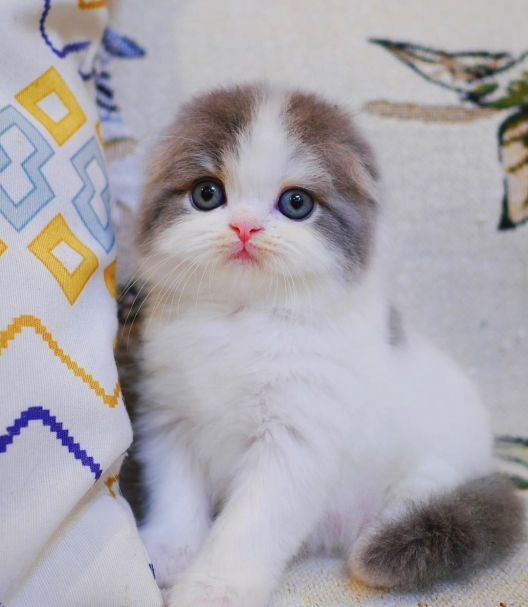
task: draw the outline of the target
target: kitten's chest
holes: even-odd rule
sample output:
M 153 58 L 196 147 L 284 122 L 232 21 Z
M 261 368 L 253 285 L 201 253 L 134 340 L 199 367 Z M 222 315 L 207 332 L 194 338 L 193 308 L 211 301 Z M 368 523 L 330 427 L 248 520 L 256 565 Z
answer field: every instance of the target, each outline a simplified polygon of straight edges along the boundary
M 229 315 L 190 314 L 170 323 L 151 324 L 145 340 L 144 362 L 147 379 L 145 393 L 148 409 L 145 416 L 157 415 L 165 427 L 177 424 L 187 446 L 203 472 L 212 495 L 219 498 L 245 459 L 244 455 L 259 437 L 282 428 L 318 428 L 335 424 L 338 432 L 346 434 L 354 418 L 349 410 L 350 394 L 356 401 L 360 393 L 350 385 L 360 377 L 364 378 L 369 367 L 367 342 L 347 327 L 346 323 L 337 324 L 324 318 L 302 321 L 283 315 L 266 314 L 262 315 L 241 310 Z
M 265 393 L 273 387 L 277 388 L 294 374 L 308 374 L 311 366 L 324 358 L 327 340 L 316 327 L 295 323 L 282 316 L 262 315 L 241 310 L 230 314 L 218 315 L 189 315 L 169 324 L 156 326 L 147 339 L 145 361 L 149 371 L 168 384 L 174 386 L 177 381 L 178 390 L 174 395 L 174 408 L 192 408 L 191 413 L 199 415 L 219 415 L 240 414 L 244 408 L 251 410 L 256 400 L 261 404 Z
M 243 455 L 265 426 L 271 423 L 292 423 L 292 412 L 281 395 L 295 376 L 296 380 L 310 375 L 311 350 L 317 341 L 309 328 L 295 326 L 286 319 L 251 314 L 241 311 L 231 315 L 203 317 L 192 315 L 165 326 L 154 327 L 146 339 L 144 357 L 148 379 L 146 387 L 157 408 L 161 408 L 167 423 L 178 423 L 185 436 L 185 442 L 192 451 L 209 482 L 212 493 L 220 496 L 243 459 Z
M 149 379 L 147 387 L 154 401 L 176 420 L 183 420 L 189 437 L 188 443 L 198 454 L 214 454 L 213 460 L 224 459 L 235 460 L 270 419 L 291 423 L 292 411 L 282 394 L 289 390 L 293 382 L 308 386 L 318 381 L 330 381 L 335 372 L 330 370 L 333 356 L 337 359 L 335 343 L 331 344 L 331 337 L 313 325 L 296 323 L 286 317 L 238 311 L 230 315 L 190 315 L 170 324 L 154 326 L 147 337 L 145 347 L 145 365 Z

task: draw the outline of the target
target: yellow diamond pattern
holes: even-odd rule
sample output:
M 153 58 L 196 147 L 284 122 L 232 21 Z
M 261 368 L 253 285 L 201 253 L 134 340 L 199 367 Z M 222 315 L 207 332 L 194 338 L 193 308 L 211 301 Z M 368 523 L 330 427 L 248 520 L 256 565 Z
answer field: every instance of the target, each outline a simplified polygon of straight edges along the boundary
M 52 220 L 28 246 L 29 251 L 42 262 L 57 281 L 71 305 L 73 305 L 89 280 L 98 267 L 99 263 L 95 254 L 78 239 L 68 226 L 63 216 L 59 214 Z M 64 243 L 80 255 L 83 259 L 74 271 L 70 272 L 66 267 L 52 252 L 60 243 Z
M 0 241 L 0 257 L 4 254 L 8 247 L 7 246 L 1 239 Z
M 51 67 L 47 71 L 18 93 L 15 97 L 20 104 L 37 120 L 45 127 L 60 147 L 79 130 L 86 122 L 86 117 L 75 97 L 62 77 L 55 68 Z M 51 93 L 55 94 L 69 111 L 63 118 L 56 122 L 37 105 Z

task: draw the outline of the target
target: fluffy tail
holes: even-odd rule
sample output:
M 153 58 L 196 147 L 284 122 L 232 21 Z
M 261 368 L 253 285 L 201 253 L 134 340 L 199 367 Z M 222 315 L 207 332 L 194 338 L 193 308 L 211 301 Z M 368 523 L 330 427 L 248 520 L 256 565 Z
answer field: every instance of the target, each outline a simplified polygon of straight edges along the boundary
M 524 508 L 522 499 L 517 495 L 508 481 L 498 475 L 491 475 L 470 482 L 443 496 L 436 497 L 427 502 L 414 505 L 401 520 L 383 526 L 370 539 L 351 564 L 352 574 L 359 570 L 358 577 L 372 585 L 399 588 L 403 590 L 418 589 L 423 590 L 440 581 L 467 577 L 478 569 L 492 565 L 512 552 L 521 538 L 523 530 Z

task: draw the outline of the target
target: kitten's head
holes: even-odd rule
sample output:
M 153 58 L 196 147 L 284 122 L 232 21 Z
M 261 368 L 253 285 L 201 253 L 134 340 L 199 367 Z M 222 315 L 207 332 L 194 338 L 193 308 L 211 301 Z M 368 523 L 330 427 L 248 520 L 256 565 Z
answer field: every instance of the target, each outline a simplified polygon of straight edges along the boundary
M 375 183 L 377 175 L 371 150 L 355 129 L 345 111 L 312 94 L 280 90 L 265 86 L 243 86 L 213 91 L 193 99 L 183 107 L 171 128 L 164 134 L 152 166 L 139 223 L 139 244 L 143 257 L 144 277 L 170 292 L 206 289 L 215 292 L 257 294 L 291 288 L 299 283 L 326 280 L 349 282 L 358 278 L 367 267 L 372 252 L 376 214 Z

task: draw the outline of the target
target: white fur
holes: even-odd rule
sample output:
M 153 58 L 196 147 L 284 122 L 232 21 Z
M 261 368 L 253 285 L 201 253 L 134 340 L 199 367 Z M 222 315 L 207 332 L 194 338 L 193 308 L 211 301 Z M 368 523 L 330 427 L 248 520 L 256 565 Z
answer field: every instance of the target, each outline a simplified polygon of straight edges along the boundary
M 403 345 L 389 346 L 387 336 L 387 300 L 383 290 L 379 250 L 361 279 L 344 280 L 337 253 L 308 228 L 315 216 L 299 224 L 279 215 L 274 206 L 283 187 L 309 180 L 315 171 L 311 158 L 300 159 L 282 127 L 279 98 L 262 105 L 237 157 L 230 158 L 225 184 L 229 205 L 208 213 L 193 211 L 158 238 L 143 264 L 153 290 L 145 329 L 143 407 L 140 423 L 140 451 L 150 495 L 148 516 L 142 532 L 161 584 L 169 588 L 169 607 L 263 607 L 288 561 L 304 544 L 308 549 L 345 552 L 353 574 L 374 586 L 385 581 L 369 579 L 355 559 L 358 549 L 381 521 L 398 516 L 408 503 L 454 487 L 492 470 L 490 433 L 487 418 L 473 387 L 449 360 L 407 329 Z M 239 244 L 228 223 L 247 216 L 265 227 L 252 241 L 261 263 L 258 267 L 227 259 Z M 220 511 L 212 524 L 214 506 Z

